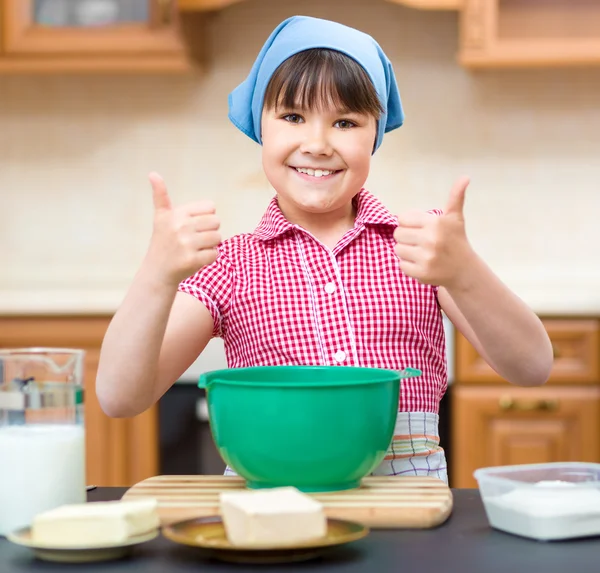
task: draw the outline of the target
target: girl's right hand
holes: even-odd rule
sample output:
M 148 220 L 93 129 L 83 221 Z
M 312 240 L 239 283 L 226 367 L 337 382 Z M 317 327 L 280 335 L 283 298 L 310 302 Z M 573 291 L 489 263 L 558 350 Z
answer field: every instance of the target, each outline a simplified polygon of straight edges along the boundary
M 168 284 L 176 287 L 181 281 L 195 273 L 201 268 L 214 262 L 217 258 L 217 247 L 222 240 L 218 231 L 220 223 L 215 213 L 215 205 L 209 201 L 199 201 L 179 207 L 173 208 L 163 179 L 157 173 L 150 173 L 149 178 L 153 189 L 154 219 L 152 238 L 145 262 L 153 274 L 157 273 L 160 278 Z

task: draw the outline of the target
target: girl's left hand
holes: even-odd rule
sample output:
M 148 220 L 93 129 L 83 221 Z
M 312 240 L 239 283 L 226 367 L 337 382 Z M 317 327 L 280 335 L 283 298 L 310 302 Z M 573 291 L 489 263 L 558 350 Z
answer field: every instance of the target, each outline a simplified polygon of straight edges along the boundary
M 394 250 L 399 259 L 403 272 L 423 283 L 437 285 L 451 288 L 457 284 L 474 254 L 466 236 L 464 214 L 465 193 L 470 181 L 468 177 L 461 177 L 452 188 L 447 205 L 442 215 L 420 212 L 410 212 L 398 217 L 399 224 L 394 233 L 394 238 L 397 243 Z

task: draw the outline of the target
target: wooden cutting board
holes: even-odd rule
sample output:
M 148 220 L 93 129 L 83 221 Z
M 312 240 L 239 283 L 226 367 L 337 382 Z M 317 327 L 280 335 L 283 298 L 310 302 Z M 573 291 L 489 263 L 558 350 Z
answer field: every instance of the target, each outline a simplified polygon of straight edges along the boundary
M 361 488 L 341 492 L 309 494 L 323 504 L 327 516 L 359 522 L 372 528 L 431 528 L 443 523 L 449 516 L 452 510 L 452 493 L 445 483 L 433 477 L 418 477 L 370 476 L 363 479 Z M 219 514 L 219 492 L 245 489 L 245 480 L 236 476 L 221 476 L 196 475 L 192 476 L 155 476 L 136 484 L 126 491 L 122 499 L 132 499 L 146 496 L 155 497 L 159 504 L 159 514 L 163 525 L 187 519 Z

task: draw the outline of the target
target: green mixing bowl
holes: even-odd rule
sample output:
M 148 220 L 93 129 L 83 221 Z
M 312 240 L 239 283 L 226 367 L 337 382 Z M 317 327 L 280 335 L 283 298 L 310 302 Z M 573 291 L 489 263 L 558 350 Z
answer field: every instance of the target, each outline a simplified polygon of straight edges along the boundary
M 401 372 L 380 369 L 336 366 L 266 366 L 213 371 L 200 375 L 199 386 L 206 389 L 211 432 L 217 448 L 224 461 L 246 481 L 249 488 L 292 486 L 307 492 L 336 491 L 358 487 L 362 478 L 372 472 L 382 461 L 392 439 L 397 415 L 401 378 L 421 376 L 420 370 L 408 369 Z

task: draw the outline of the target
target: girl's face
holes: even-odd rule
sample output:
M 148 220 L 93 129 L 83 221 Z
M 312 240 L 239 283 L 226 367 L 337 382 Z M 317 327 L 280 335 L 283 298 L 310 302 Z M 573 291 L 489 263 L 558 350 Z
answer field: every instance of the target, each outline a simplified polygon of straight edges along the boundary
M 376 135 L 376 119 L 371 115 L 345 112 L 331 105 L 316 110 L 271 108 L 262 110 L 262 151 L 263 167 L 268 180 L 277 192 L 279 205 L 286 218 L 292 222 L 305 221 L 323 214 L 346 213 L 352 208 L 352 199 L 362 188 L 367 178 Z

